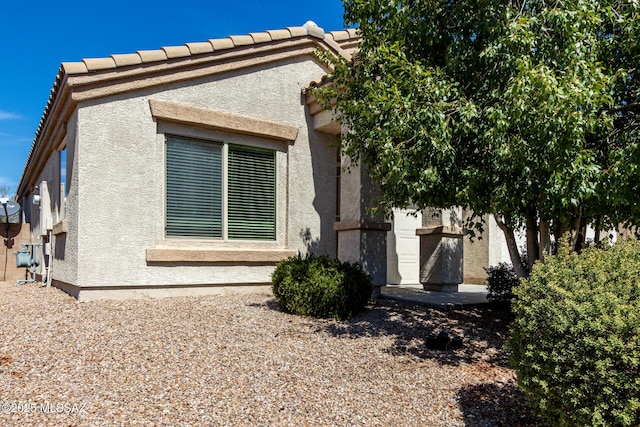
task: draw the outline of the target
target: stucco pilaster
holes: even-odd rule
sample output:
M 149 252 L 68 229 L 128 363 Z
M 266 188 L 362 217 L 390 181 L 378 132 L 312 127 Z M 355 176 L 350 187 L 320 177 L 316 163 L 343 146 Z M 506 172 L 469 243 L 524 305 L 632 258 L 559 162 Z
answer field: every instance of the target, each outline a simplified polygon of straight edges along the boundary
M 442 291 L 457 291 L 459 284 L 463 283 L 463 243 L 462 212 L 460 207 L 440 210 L 426 210 L 423 214 L 423 227 L 415 231 L 420 238 L 420 280 L 425 290 Z
M 336 222 L 334 227 L 338 235 L 338 258 L 343 261 L 360 263 L 365 271 L 370 274 L 376 287 L 386 285 L 387 268 L 386 247 L 387 232 L 391 229 L 391 224 L 384 221 L 383 213 L 375 214 L 371 211 L 375 198 L 378 194 L 378 189 L 369 176 L 366 165 L 353 165 L 348 158 L 343 156 L 342 163 L 343 169 L 340 180 L 340 221 Z M 374 294 L 380 293 L 378 287 Z

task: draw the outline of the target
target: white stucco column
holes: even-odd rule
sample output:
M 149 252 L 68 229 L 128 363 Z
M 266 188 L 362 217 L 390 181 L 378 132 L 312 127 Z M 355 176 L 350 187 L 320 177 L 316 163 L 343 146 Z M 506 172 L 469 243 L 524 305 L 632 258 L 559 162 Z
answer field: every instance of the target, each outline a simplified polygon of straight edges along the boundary
M 359 164 L 355 166 L 344 156 L 341 161 L 343 168 L 340 179 L 340 220 L 333 225 L 338 235 L 338 257 L 341 261 L 356 262 L 360 263 L 365 271 L 370 274 L 376 287 L 374 296 L 380 293 L 379 287 L 386 284 L 387 268 L 387 233 L 391 228 L 391 224 L 384 221 L 384 214 L 372 215 L 370 209 L 373 205 L 373 200 L 378 194 L 378 189 L 367 173 L 366 165 Z
M 420 237 L 420 280 L 425 290 L 442 291 L 457 291 L 459 284 L 463 283 L 463 242 L 462 213 L 461 208 L 453 208 L 438 210 L 426 210 L 423 214 L 423 227 L 416 230 L 416 234 Z

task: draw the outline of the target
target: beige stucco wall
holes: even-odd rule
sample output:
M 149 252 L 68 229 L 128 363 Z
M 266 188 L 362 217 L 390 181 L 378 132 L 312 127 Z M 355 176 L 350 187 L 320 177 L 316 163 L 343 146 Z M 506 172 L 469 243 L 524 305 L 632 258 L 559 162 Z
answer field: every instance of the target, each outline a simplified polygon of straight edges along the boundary
M 75 281 L 70 269 L 60 271 L 62 281 L 83 287 L 120 286 L 149 286 L 248 283 L 264 283 L 269 281 L 273 266 L 242 263 L 208 264 L 148 264 L 145 257 L 146 249 L 159 247 L 210 248 L 232 247 L 274 248 L 334 254 L 336 242 L 332 226 L 335 216 L 335 152 L 329 146 L 333 137 L 313 131 L 301 95 L 302 88 L 323 76 L 324 70 L 310 57 L 287 63 L 274 64 L 215 77 L 83 103 L 77 107 L 78 122 L 75 149 L 77 163 L 69 198 L 74 190 L 73 208 L 68 207 L 68 219 L 72 217 L 70 210 L 74 209 L 78 215 L 68 225 L 66 252 L 77 252 L 78 266 Z M 165 239 L 164 232 L 164 132 L 273 147 L 277 149 L 278 185 L 278 229 L 276 242 L 248 243 L 176 239 Z M 299 128 L 297 139 L 292 144 L 156 121 L 151 117 L 149 99 L 170 101 L 292 125 Z M 69 240 L 77 239 L 77 249 Z
M 54 145 L 67 143 L 67 185 L 70 185 L 66 204 L 68 209 L 64 208 L 64 197 L 61 190 L 61 164 L 60 151 L 54 149 L 50 154 L 36 181 L 38 188 L 31 188 L 26 197 L 21 200 L 26 222 L 30 225 L 29 243 L 35 243 L 39 244 L 36 255 L 40 263 L 37 272 L 39 276 L 46 277 L 45 267 L 51 264 L 51 273 L 55 277 L 70 283 L 75 282 L 77 269 L 77 249 L 73 239 L 68 239 L 65 233 L 56 235 L 42 230 L 40 219 L 42 209 L 49 209 L 53 225 L 58 224 L 65 220 L 70 225 L 70 229 L 75 231 L 77 222 L 77 211 L 75 207 L 77 194 L 74 190 L 78 187 L 71 182 L 74 178 L 74 160 L 76 116 L 72 115 L 67 124 L 67 134 L 63 141 L 57 141 Z M 38 205 L 33 203 L 34 196 L 42 194 L 42 181 L 46 181 L 50 200 L 48 208 L 43 202 Z M 51 249 L 51 258 L 45 251 L 46 238 L 42 235 L 48 236 Z M 75 233 L 68 235 L 74 237 Z
M 66 182 L 67 192 L 64 212 L 59 219 L 66 221 L 66 232 L 54 235 L 52 277 L 57 280 L 69 283 L 76 283 L 78 278 L 78 191 L 79 187 L 78 168 L 78 157 L 77 152 L 78 146 L 76 142 L 77 136 L 77 113 L 72 115 L 67 124 L 67 132 L 65 140 L 66 146 Z
M 484 229 L 480 239 L 476 237 L 472 242 L 467 236 L 464 240 L 464 279 L 465 283 L 481 284 L 486 282 L 486 274 L 485 267 L 494 266 L 502 262 L 511 263 L 504 235 L 502 231 L 498 226 L 492 215 L 486 215 L 484 218 L 485 222 Z M 465 219 L 469 213 L 465 211 L 463 215 Z

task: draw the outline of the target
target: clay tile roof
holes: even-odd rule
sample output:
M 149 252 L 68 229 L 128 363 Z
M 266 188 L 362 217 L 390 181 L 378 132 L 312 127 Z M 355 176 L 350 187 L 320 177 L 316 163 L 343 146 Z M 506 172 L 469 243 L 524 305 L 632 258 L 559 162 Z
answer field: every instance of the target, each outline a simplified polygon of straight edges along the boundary
M 279 29 L 281 30 L 267 30 L 272 40 L 277 40 L 288 39 L 292 37 L 290 32 L 288 30 L 284 29 Z
M 233 36 L 228 37 L 233 43 L 235 47 L 250 45 L 254 44 L 254 42 L 253 38 L 249 35 L 237 35 Z
M 204 53 L 209 53 L 214 51 L 213 45 L 211 43 L 207 42 L 198 42 L 194 43 L 186 43 L 186 45 L 189 49 L 190 53 L 193 55 Z
M 249 33 L 249 34 L 253 40 L 253 43 L 258 44 L 256 43 L 261 43 L 268 42 L 272 41 L 270 34 L 267 32 L 261 32 L 257 33 Z
M 122 66 L 142 64 L 142 59 L 139 54 L 135 53 L 131 54 L 115 54 L 111 56 L 115 63 L 118 67 Z
M 89 58 L 83 59 L 84 64 L 85 64 L 88 71 L 92 71 L 116 68 L 116 64 L 112 57 L 106 58 Z
M 127 54 L 118 54 L 105 58 L 88 58 L 76 63 L 67 62 L 63 64 L 62 71 L 68 74 L 78 74 L 146 63 L 162 61 L 169 59 L 186 57 L 228 49 L 241 46 L 247 46 L 292 38 L 310 36 L 330 42 L 344 42 L 356 38 L 356 29 L 351 29 L 327 33 L 311 20 L 300 26 L 252 33 L 245 35 L 234 35 L 226 38 L 214 39 L 202 42 L 187 43 L 181 46 L 168 46 L 153 50 L 141 50 L 135 53 Z
M 308 35 L 306 28 L 301 26 L 299 27 L 287 27 L 287 29 L 290 33 L 292 38 L 293 37 L 297 37 L 304 36 Z
M 63 62 L 61 65 L 61 71 L 62 71 L 67 74 L 77 74 L 89 72 L 84 62 Z
M 191 55 L 189 48 L 185 45 L 182 46 L 173 46 L 163 47 L 162 50 L 164 50 L 166 54 L 169 59 L 175 58 L 186 57 Z
M 154 50 L 141 50 L 135 53 L 125 54 L 117 54 L 104 58 L 90 58 L 84 59 L 80 62 L 66 62 L 62 63 L 51 92 L 37 131 L 23 171 L 23 176 L 19 185 L 19 190 L 31 162 L 32 156 L 56 101 L 66 76 L 84 74 L 117 68 L 164 61 L 168 59 L 188 57 L 201 54 L 217 52 L 239 46 L 247 46 L 281 40 L 310 36 L 322 40 L 331 47 L 339 50 L 348 56 L 355 47 L 358 39 L 355 29 L 351 29 L 333 32 L 325 34 L 324 30 L 311 21 L 307 21 L 303 26 L 289 27 L 285 29 L 272 30 L 244 35 L 231 36 L 227 38 L 213 39 L 204 42 L 190 43 L 180 46 L 170 46 Z
M 137 52 L 142 60 L 143 63 L 147 63 L 152 62 L 166 60 L 167 58 L 165 51 L 161 50 L 142 50 Z
M 233 48 L 234 46 L 233 41 L 229 38 L 226 38 L 222 39 L 213 39 L 209 40 L 209 43 L 213 46 L 214 50 L 215 51 L 216 51 Z
M 304 25 L 303 28 L 307 29 L 306 30 L 308 35 L 323 39 L 325 38 L 325 34 L 323 29 L 319 27 L 318 27 L 316 23 L 312 21 L 307 21 Z
M 351 38 L 350 34 L 348 31 L 344 30 L 342 31 L 337 31 L 327 33 L 330 34 L 335 41 L 340 41 Z

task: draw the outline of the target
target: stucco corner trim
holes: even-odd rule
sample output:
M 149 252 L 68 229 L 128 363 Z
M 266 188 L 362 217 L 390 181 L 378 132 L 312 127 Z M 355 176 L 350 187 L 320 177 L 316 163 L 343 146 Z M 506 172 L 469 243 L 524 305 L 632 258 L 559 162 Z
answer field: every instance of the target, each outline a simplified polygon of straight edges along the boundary
M 241 264 L 248 263 L 275 263 L 292 256 L 296 255 L 296 251 L 283 249 L 222 249 L 200 248 L 148 248 L 146 251 L 146 259 L 147 263 L 237 263 Z
M 442 236 L 449 237 L 464 237 L 464 231 L 462 228 L 453 226 L 437 226 L 439 227 L 434 227 L 420 228 L 416 229 L 416 235 L 419 236 L 428 235 L 432 235 L 440 237 Z
M 341 221 L 334 223 L 334 230 L 337 231 L 360 230 L 378 231 L 382 231 L 386 232 L 391 230 L 391 223 L 378 221 L 366 220 L 354 220 L 352 221 Z
M 54 225 L 52 231 L 54 235 L 59 235 L 67 233 L 67 221 L 68 220 L 64 219 L 63 220 L 59 222 Z
M 281 141 L 292 142 L 297 138 L 299 128 L 294 126 L 231 113 L 213 110 L 179 103 L 149 99 L 152 116 L 159 120 L 236 133 L 269 138 Z

